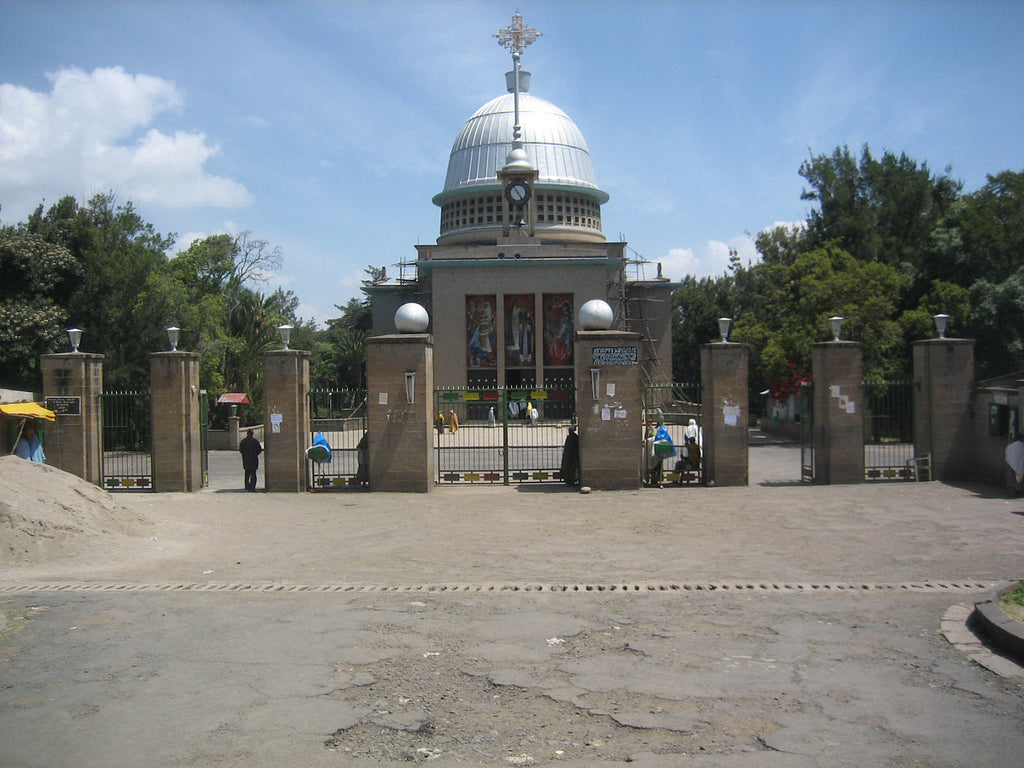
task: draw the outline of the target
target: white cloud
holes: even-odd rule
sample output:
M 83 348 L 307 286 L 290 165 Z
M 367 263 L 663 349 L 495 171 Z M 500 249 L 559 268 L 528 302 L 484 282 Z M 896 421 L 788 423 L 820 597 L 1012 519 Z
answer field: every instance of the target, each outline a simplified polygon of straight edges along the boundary
M 734 249 L 744 266 L 759 259 L 753 239 L 749 234 L 741 234 L 732 238 L 727 242 L 709 240 L 696 252 L 690 248 L 672 248 L 665 258 L 659 260 L 662 266 L 662 272 L 664 276 L 677 281 L 691 275 L 698 278 L 720 276 L 727 271 L 730 259 L 730 251 Z
M 300 320 L 315 322 L 318 326 L 324 323 L 329 318 L 322 316 L 313 305 L 301 303 L 296 307 L 296 315 Z
M 213 235 L 220 234 L 227 234 L 233 237 L 237 236 L 240 232 L 239 225 L 235 222 L 227 219 L 217 230 L 209 232 L 203 231 L 198 231 L 188 232 L 178 235 L 176 240 L 172 246 L 167 252 L 168 256 L 172 257 L 183 251 L 187 250 L 190 245 L 197 240 L 203 240 Z
M 671 248 L 666 257 L 659 260 L 664 276 L 675 280 L 691 275 L 698 278 L 720 276 L 728 271 L 730 252 L 734 248 L 744 268 L 761 261 L 761 257 L 757 250 L 754 236 L 746 233 L 735 236 L 726 242 L 713 240 L 707 241 L 697 254 L 692 248 Z M 761 231 L 770 231 L 781 228 L 791 231 L 806 229 L 807 221 L 775 221 Z
M 698 270 L 699 261 L 691 248 L 674 248 L 669 250 L 668 255 L 659 261 L 663 276 L 676 280 L 687 275 L 696 274 Z
M 66 194 L 89 194 L 111 190 L 135 202 L 161 207 L 240 206 L 249 204 L 253 198 L 244 186 L 233 180 L 208 173 L 204 165 L 220 150 L 201 132 L 180 131 L 168 134 L 150 126 L 159 115 L 181 109 L 185 97 L 172 82 L 148 75 L 131 75 L 119 67 L 99 68 L 88 74 L 72 67 L 47 75 L 53 86 L 47 94 L 9 83 L 0 83 L 0 192 L 5 222 L 21 220 L 45 198 L 53 201 Z

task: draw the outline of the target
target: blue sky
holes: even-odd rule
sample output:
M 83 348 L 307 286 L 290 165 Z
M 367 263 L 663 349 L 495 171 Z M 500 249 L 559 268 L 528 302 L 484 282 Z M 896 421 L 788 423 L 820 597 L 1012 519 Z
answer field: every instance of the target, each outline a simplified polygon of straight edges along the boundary
M 730 246 L 754 260 L 751 236 L 778 222 L 802 221 L 809 211 L 798 170 L 804 159 L 844 145 L 905 153 L 939 173 L 948 166 L 969 192 L 985 184 L 985 174 L 1024 169 L 1024 1 L 1014 0 L 856 0 L 584 1 L 396 0 L 315 2 L 252 0 L 0 1 L 0 222 L 19 222 L 40 202 L 113 190 L 163 233 L 177 233 L 185 244 L 197 235 L 248 230 L 282 249 L 283 266 L 267 285 L 295 291 L 303 317 L 322 321 L 355 296 L 367 265 L 388 266 L 415 259 L 414 245 L 436 239 L 440 215 L 430 198 L 442 189 L 450 145 L 475 109 L 502 92 L 511 58 L 492 36 L 518 12 L 543 36 L 524 53 L 524 68 L 533 72 L 532 92 L 566 110 L 588 140 L 598 184 L 612 196 L 601 212 L 607 239 L 625 239 L 640 258 L 662 263 L 666 277 L 717 275 L 724 271 Z

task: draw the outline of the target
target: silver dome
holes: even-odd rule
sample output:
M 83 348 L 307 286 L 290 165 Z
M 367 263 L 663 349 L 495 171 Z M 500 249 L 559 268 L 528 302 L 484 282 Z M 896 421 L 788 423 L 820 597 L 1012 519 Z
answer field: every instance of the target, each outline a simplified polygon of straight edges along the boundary
M 595 181 L 589 150 L 581 132 L 568 115 L 552 103 L 528 93 L 519 94 L 522 142 L 531 164 L 539 171 L 538 186 L 587 190 L 602 204 L 608 201 L 608 195 L 599 189 Z M 497 188 L 497 170 L 503 167 L 511 149 L 514 121 L 514 95 L 509 93 L 491 100 L 472 115 L 458 135 L 451 150 L 444 190 L 433 198 L 434 203 L 440 205 L 448 198 L 467 190 L 484 187 Z

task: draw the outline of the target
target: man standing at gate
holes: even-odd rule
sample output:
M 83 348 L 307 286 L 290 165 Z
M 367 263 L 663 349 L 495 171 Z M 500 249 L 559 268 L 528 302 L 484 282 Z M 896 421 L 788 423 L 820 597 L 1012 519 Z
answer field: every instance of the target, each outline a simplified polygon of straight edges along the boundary
M 261 445 L 254 435 L 253 429 L 249 428 L 246 433 L 246 437 L 239 442 L 239 451 L 242 457 L 242 462 L 245 475 L 245 491 L 255 491 L 257 482 L 257 472 L 259 464 L 259 455 L 263 450 Z

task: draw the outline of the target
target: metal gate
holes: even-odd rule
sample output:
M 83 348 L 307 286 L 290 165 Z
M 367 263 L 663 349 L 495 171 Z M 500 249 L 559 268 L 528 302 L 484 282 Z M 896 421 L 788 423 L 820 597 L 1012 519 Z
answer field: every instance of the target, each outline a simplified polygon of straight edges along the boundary
M 814 417 L 813 399 L 814 395 L 813 383 L 806 382 L 801 384 L 799 397 L 800 407 L 801 469 L 801 482 L 814 483 L 815 477 L 814 433 L 813 427 Z
M 657 459 L 650 456 L 650 449 L 645 440 L 641 441 L 643 454 L 644 484 L 651 486 L 673 485 L 678 486 L 703 485 L 702 385 L 698 383 L 674 383 L 670 384 L 645 386 L 642 391 L 645 424 L 656 426 L 663 423 L 669 433 L 676 451 L 675 455 L 663 458 L 659 467 Z
M 538 388 L 440 389 L 435 392 L 435 455 L 438 484 L 486 483 L 495 484 L 561 482 L 561 458 L 568 427 L 575 421 L 575 389 L 570 383 Z
M 150 391 L 121 391 L 117 392 L 105 392 L 100 395 L 102 428 L 101 475 L 101 486 L 110 491 L 153 491 L 151 399 Z
M 865 461 L 865 480 L 913 480 L 916 476 L 913 465 L 915 455 L 914 436 L 914 381 L 888 381 L 868 382 L 863 382 Z
M 866 481 L 914 480 L 918 478 L 918 467 L 915 461 L 914 430 L 914 398 L 915 386 L 912 381 L 867 382 L 863 383 L 864 455 L 864 472 Z M 815 482 L 815 462 L 813 392 L 813 384 L 803 384 L 801 390 L 801 479 L 805 482 Z
M 310 405 L 310 443 L 317 432 L 322 433 L 331 447 L 331 458 L 329 462 L 309 461 L 309 488 L 313 491 L 340 490 L 360 487 L 369 483 L 366 444 L 365 438 L 367 431 L 367 400 L 366 390 L 311 390 L 309 395 Z
M 209 487 L 209 482 L 208 432 L 209 424 L 209 396 L 207 390 L 200 390 L 200 441 L 201 463 L 201 483 L 202 487 Z

